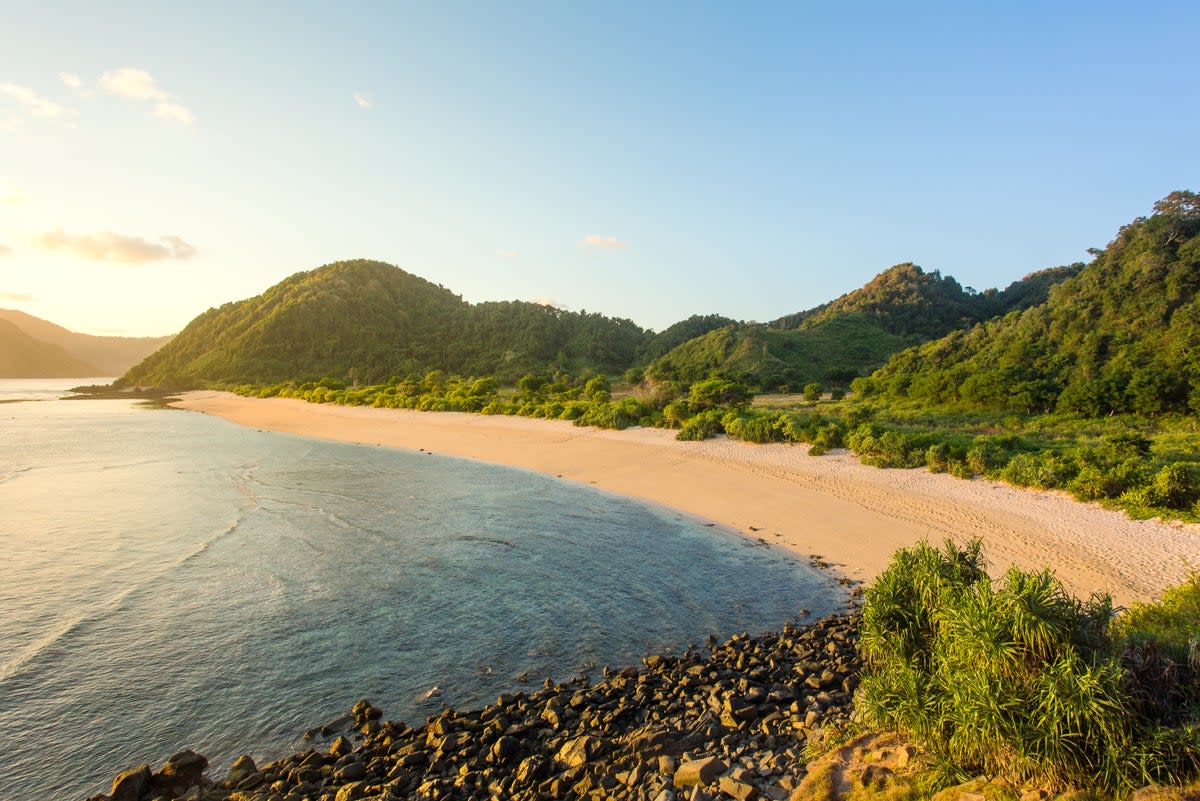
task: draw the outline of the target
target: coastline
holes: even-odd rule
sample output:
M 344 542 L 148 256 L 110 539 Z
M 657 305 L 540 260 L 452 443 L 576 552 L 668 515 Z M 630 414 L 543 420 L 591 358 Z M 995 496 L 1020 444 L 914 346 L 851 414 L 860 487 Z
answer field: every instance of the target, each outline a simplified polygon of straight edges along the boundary
M 886 470 L 865 466 L 846 451 L 811 458 L 802 446 L 753 444 L 721 438 L 699 442 L 679 442 L 671 430 L 634 428 L 618 431 L 573 426 L 570 422 L 449 412 L 425 412 L 316 404 L 292 399 L 244 397 L 224 392 L 189 392 L 171 406 L 214 415 L 248 427 L 364 445 L 406 448 L 522 468 L 669 507 L 704 521 L 730 528 L 803 559 L 818 558 L 850 580 L 867 582 L 885 568 L 894 550 L 923 540 L 982 538 L 993 576 L 1014 565 L 1031 571 L 1051 567 L 1071 592 L 1084 597 L 1096 591 L 1111 592 L 1117 605 L 1156 597 L 1165 588 L 1182 581 L 1200 562 L 1200 526 L 1128 518 L 1125 513 L 1079 502 L 1062 493 L 1031 491 L 981 479 L 966 481 L 924 470 Z

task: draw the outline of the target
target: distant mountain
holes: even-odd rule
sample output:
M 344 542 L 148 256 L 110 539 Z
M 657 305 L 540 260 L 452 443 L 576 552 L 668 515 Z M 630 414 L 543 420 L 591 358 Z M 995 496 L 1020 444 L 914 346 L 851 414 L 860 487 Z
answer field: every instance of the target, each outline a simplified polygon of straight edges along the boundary
M 293 275 L 258 296 L 206 311 L 190 323 L 175 339 L 124 375 L 120 383 L 183 387 L 214 383 L 272 383 L 286 380 L 328 377 L 373 382 L 433 370 L 469 375 L 494 374 L 511 381 L 528 372 L 545 372 L 553 370 L 619 372 L 627 367 L 650 334 L 632 322 L 596 314 L 570 312 L 539 304 L 519 302 L 469 304 L 447 289 L 382 262 L 359 260 L 334 263 Z
M 96 377 L 104 374 L 95 366 L 88 364 L 74 357 L 59 346 L 35 339 L 7 320 L 0 318 L 0 378 L 59 378 Z
M 1180 190 L 1156 204 L 1153 216 L 1141 217 L 1121 228 L 1114 240 L 1077 274 L 1051 288 L 1046 302 L 897 354 L 861 387 L 866 391 L 933 404 L 959 403 L 982 408 L 1028 412 L 1054 410 L 1097 416 L 1118 412 L 1151 414 L 1169 411 L 1200 411 L 1200 212 L 1200 196 Z
M 16 310 L 0 309 L 0 319 L 10 322 L 32 338 L 59 347 L 76 359 L 93 366 L 90 372 L 73 374 L 79 377 L 114 376 L 120 375 L 170 340 L 170 336 L 144 337 L 96 336 L 76 333 L 53 323 Z
M 810 382 L 844 385 L 882 365 L 893 353 L 1014 308 L 1042 301 L 1049 286 L 1074 274 L 1078 267 L 1055 268 L 1033 274 L 1001 291 L 991 290 L 981 293 L 965 290 L 956 280 L 905 262 L 880 273 L 863 287 L 815 308 L 780 318 L 766 325 L 736 324 L 708 332 L 682 344 L 650 363 L 646 372 L 652 379 L 694 381 L 716 372 L 766 390 L 796 389 Z

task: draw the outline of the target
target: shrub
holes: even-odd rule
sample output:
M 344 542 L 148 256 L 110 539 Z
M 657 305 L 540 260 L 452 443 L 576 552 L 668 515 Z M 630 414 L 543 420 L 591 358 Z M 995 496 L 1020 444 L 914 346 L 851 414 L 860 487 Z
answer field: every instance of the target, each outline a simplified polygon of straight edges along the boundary
M 962 548 L 948 542 L 941 552 L 924 543 L 897 552 L 887 570 L 866 590 L 862 614 L 860 648 L 867 665 L 855 704 L 869 723 L 905 730 L 929 751 L 935 763 L 953 764 L 968 775 L 984 773 L 1019 783 L 1031 781 L 1056 787 L 1091 787 L 1111 792 L 1126 791 L 1153 781 L 1183 781 L 1197 772 L 1200 734 L 1186 723 L 1174 727 L 1151 706 L 1138 703 L 1134 673 L 1121 657 L 1129 650 L 1113 640 L 1114 630 L 1173 630 L 1181 617 L 1192 616 L 1181 632 L 1194 632 L 1200 607 L 1200 584 L 1197 580 L 1163 601 L 1169 626 L 1155 623 L 1160 612 L 1134 609 L 1129 620 L 1110 629 L 1114 616 L 1110 599 L 1099 595 L 1084 603 L 1068 595 L 1050 572 L 1030 573 L 1013 568 L 995 583 L 985 575 L 979 541 Z M 1195 692 L 1184 699 L 1195 715 Z
M 676 440 L 695 441 L 703 440 L 715 436 L 724 432 L 721 422 L 721 412 L 717 410 L 709 410 L 693 416 L 686 421 L 676 436 Z

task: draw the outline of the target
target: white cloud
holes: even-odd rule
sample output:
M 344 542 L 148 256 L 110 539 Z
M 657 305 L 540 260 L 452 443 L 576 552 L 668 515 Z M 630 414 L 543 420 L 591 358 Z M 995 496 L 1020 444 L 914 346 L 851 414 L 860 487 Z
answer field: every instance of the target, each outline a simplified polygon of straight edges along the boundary
M 27 294 L 4 291 L 0 291 L 0 301 L 21 303 L 24 302 L 30 302 L 34 300 L 33 296 Z
M 4 244 L 0 243 L 0 257 L 8 256 L 12 253 L 12 249 Z M 0 292 L 0 297 L 4 297 L 9 293 Z
M 165 102 L 156 105 L 154 112 L 155 116 L 176 121 L 188 125 L 192 124 L 195 120 L 194 115 L 185 107 L 177 103 Z
M 173 235 L 160 236 L 160 240 L 166 243 L 172 249 L 174 259 L 189 259 L 196 255 L 198 251 L 194 246 L 186 242 L 180 237 Z
M 32 89 L 5 82 L 0 84 L 0 96 L 5 96 L 14 100 L 23 112 L 30 117 L 43 118 L 54 118 L 75 116 L 78 112 L 60 105 L 39 95 Z
M 109 231 L 86 234 L 70 234 L 59 228 L 35 238 L 35 244 L 45 250 L 67 252 L 88 260 L 124 263 L 143 263 L 171 259 L 187 259 L 196 255 L 197 249 L 177 236 L 171 235 L 160 237 L 161 244 L 139 237 L 119 234 Z
M 629 247 L 629 245 L 615 237 L 591 234 L 578 241 L 578 245 L 583 248 L 587 248 L 604 250 L 625 249 Z
M 146 71 L 133 68 L 121 68 L 103 73 L 99 81 L 101 88 L 108 92 L 129 99 L 143 101 L 165 101 L 169 100 L 169 95 L 158 86 L 154 78 Z
M 361 108 L 366 109 L 370 109 L 373 107 L 373 103 L 369 97 L 358 91 L 354 91 L 352 95 L 354 102 Z
M 502 258 L 510 260 L 517 258 L 518 254 L 514 251 L 502 248 L 497 248 L 495 253 Z
M 67 72 L 60 72 L 59 76 L 63 84 L 72 89 L 81 89 L 84 83 L 78 74 Z
M 539 305 L 556 308 L 560 308 L 559 304 L 554 299 L 547 297 L 536 297 L 530 302 Z
M 162 89 L 147 71 L 134 68 L 125 67 L 104 72 L 99 81 L 100 87 L 107 92 L 129 100 L 155 103 L 155 116 L 189 125 L 195 121 L 193 113 L 169 93 Z

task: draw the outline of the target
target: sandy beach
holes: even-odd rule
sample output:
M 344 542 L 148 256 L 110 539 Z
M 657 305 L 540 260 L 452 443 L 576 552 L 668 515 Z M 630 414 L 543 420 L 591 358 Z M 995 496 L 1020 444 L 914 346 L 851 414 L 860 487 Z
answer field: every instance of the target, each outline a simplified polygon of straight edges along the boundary
M 240 425 L 337 441 L 426 451 L 522 468 L 656 503 L 741 532 L 805 559 L 817 555 L 851 580 L 869 580 L 885 568 L 893 550 L 923 540 L 983 538 L 993 575 L 1014 564 L 1027 569 L 1053 568 L 1070 590 L 1084 597 L 1097 590 L 1111 593 L 1118 604 L 1153 598 L 1200 565 L 1200 526 L 1129 519 L 1124 513 L 1078 502 L 1063 493 L 1025 490 L 986 480 L 966 481 L 921 470 L 884 470 L 864 466 L 849 452 L 808 457 L 807 446 L 758 445 L 720 438 L 701 442 L 676 442 L 673 431 L 638 428 L 616 431 L 577 427 L 565 421 L 310 404 L 299 400 L 245 398 L 225 392 L 188 392 L 175 406 L 222 417 Z

